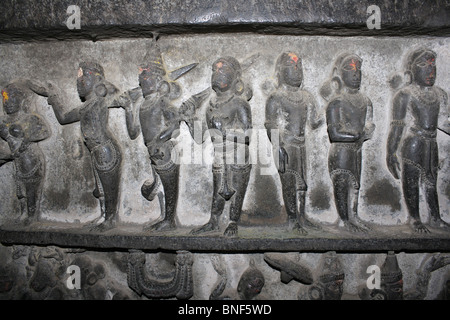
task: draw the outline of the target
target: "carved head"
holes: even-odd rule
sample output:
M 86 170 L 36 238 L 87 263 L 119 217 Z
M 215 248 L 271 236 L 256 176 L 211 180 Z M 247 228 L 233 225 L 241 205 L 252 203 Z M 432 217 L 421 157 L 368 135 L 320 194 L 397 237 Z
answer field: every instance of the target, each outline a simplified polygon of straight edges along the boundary
M 410 80 L 421 86 L 430 87 L 434 85 L 436 76 L 436 60 L 437 54 L 433 51 L 428 49 L 422 48 L 415 51 L 409 55 L 407 62 L 407 69 L 406 74 L 412 78 Z
M 280 85 L 285 84 L 294 87 L 299 87 L 302 83 L 303 79 L 302 64 L 301 60 L 295 53 L 289 52 L 285 52 L 279 56 L 276 66 L 278 81 Z
M 254 262 L 253 259 L 250 263 L 250 267 L 243 273 L 238 284 L 238 288 L 237 289 L 239 296 L 242 300 L 250 300 L 257 296 L 261 291 L 265 283 L 264 275 L 254 266 Z
M 350 54 L 343 57 L 340 63 L 339 68 L 339 74 L 343 84 L 349 88 L 354 89 L 359 89 L 361 84 L 361 71 L 362 59 L 356 55 Z
M 345 276 L 339 258 L 335 252 L 329 252 L 324 255 L 322 262 L 322 273 L 318 280 L 318 282 L 310 288 L 309 293 L 310 299 L 315 300 L 340 300 L 342 296 L 343 292 L 343 284 Z
M 3 106 L 5 113 L 9 115 L 14 114 L 18 112 L 22 109 L 25 99 L 25 92 L 18 86 L 12 83 L 6 86 L 2 91 Z
M 95 85 L 100 82 L 104 79 L 104 71 L 102 66 L 97 63 L 93 62 L 82 62 L 79 66 L 78 72 L 77 85 L 77 90 L 80 97 L 83 98 L 87 97 L 94 89 Z
M 163 61 L 161 53 L 159 48 L 155 42 L 150 48 L 146 54 L 145 60 L 145 64 L 139 68 L 139 83 L 145 97 L 146 96 L 156 92 L 159 92 L 163 94 L 167 93 L 171 90 L 169 84 L 165 78 L 166 72 Z
M 215 61 L 212 66 L 212 70 L 211 83 L 212 87 L 215 92 L 225 92 L 231 89 L 234 89 L 236 93 L 242 93 L 244 87 L 240 79 L 242 70 L 240 64 L 235 58 L 231 57 L 224 57 Z
M 403 281 L 402 272 L 399 267 L 396 255 L 392 252 L 389 252 L 383 265 L 381 268 L 381 290 L 384 294 L 387 300 L 403 300 Z

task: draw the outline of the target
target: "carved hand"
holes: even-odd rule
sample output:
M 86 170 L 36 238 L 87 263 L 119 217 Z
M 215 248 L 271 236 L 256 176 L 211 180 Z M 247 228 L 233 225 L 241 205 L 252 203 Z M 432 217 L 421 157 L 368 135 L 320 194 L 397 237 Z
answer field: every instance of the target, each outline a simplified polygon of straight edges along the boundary
M 373 133 L 375 129 L 375 124 L 371 122 L 365 127 L 364 132 L 364 140 L 368 140 L 372 138 Z
M 59 93 L 57 87 L 50 82 L 48 82 L 47 85 L 48 91 L 47 89 L 48 94 L 48 98 L 47 100 L 49 105 L 54 106 L 58 105 L 58 95 Z
M 399 179 L 400 165 L 396 154 L 392 154 L 387 156 L 387 165 L 389 170 L 395 179 Z
M 280 147 L 279 150 L 279 166 L 278 170 L 280 173 L 284 173 L 286 170 L 286 165 L 287 165 L 289 161 L 289 157 L 286 151 L 283 147 Z
M 5 140 L 6 140 L 9 135 L 9 131 L 8 127 L 4 124 L 0 124 L 0 137 Z

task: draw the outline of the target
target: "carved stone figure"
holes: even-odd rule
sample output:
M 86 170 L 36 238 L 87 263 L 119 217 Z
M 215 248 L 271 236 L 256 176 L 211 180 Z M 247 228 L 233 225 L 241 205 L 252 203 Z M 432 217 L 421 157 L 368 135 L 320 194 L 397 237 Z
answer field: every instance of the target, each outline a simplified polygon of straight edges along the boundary
M 308 289 L 307 294 L 299 294 L 299 300 L 341 300 L 343 292 L 343 284 L 345 276 L 339 257 L 335 252 L 328 252 L 323 254 L 320 263 L 318 270 L 320 270 L 320 274 L 313 284 Z
M 214 255 L 211 259 L 214 268 L 220 277 L 219 280 L 209 298 L 211 300 L 253 300 L 258 297 L 265 283 L 264 274 L 256 267 L 253 259 L 250 260 L 250 265 L 241 276 L 238 284 L 237 289 L 226 288 L 228 277 L 222 260 L 220 256 Z
M 129 255 L 128 270 L 128 284 L 134 291 L 140 295 L 144 295 L 149 298 L 168 298 L 175 297 L 179 299 L 189 299 L 193 294 L 193 281 L 192 274 L 193 256 L 190 252 L 184 251 L 177 252 L 175 267 L 175 273 L 171 279 L 159 279 L 148 276 L 145 269 L 145 263 L 146 259 L 144 251 L 133 250 Z
M 316 119 L 316 103 L 314 98 L 309 92 L 301 89 L 303 78 L 302 63 L 300 58 L 294 53 L 288 52 L 280 55 L 276 64 L 276 70 L 278 82 L 278 88 L 267 100 L 265 110 L 266 119 L 265 124 L 269 138 L 272 142 L 275 159 L 281 181 L 283 198 L 291 227 L 303 234 L 307 234 L 306 228 L 321 229 L 307 218 L 305 212 L 305 197 L 307 190 L 306 175 L 306 168 L 305 131 L 307 121 L 314 130 L 323 123 L 323 119 Z M 279 140 L 272 140 L 272 134 L 278 134 Z
M 6 115 L 0 116 L 0 132 L 1 138 L 7 142 L 10 150 L 5 150 L 3 157 L 3 161 L 13 160 L 15 167 L 15 176 L 17 192 L 17 196 L 20 202 L 22 217 L 26 225 L 38 220 L 41 200 L 45 175 L 45 158 L 38 144 L 38 142 L 48 138 L 51 134 L 49 125 L 43 117 L 35 113 L 30 113 L 29 98 L 32 93 L 29 86 L 33 86 L 32 82 L 28 80 L 21 80 L 9 84 L 2 90 L 3 102 L 3 107 Z
M 251 167 L 249 160 L 249 147 L 252 124 L 251 108 L 247 101 L 251 99 L 252 93 L 250 89 L 245 87 L 241 79 L 242 71 L 240 63 L 234 57 L 223 57 L 215 61 L 212 66 L 211 84 L 215 94 L 210 100 L 206 110 L 206 124 L 199 126 L 202 133 L 208 130 L 214 146 L 213 179 L 213 196 L 210 219 L 206 224 L 191 231 L 192 235 L 219 229 L 219 218 L 223 211 L 226 201 L 231 201 L 230 212 L 230 221 L 223 235 L 232 236 L 237 235 L 238 228 L 237 224 L 240 218 L 243 203 L 250 175 Z M 182 107 L 183 118 L 189 126 L 191 134 L 198 144 L 204 141 L 198 141 L 198 137 L 204 138 L 206 134 L 196 134 L 192 131 L 196 129 L 195 119 L 202 119 L 195 114 L 201 102 L 204 98 L 206 92 L 202 92 L 185 102 Z
M 134 140 L 142 132 L 144 141 L 150 156 L 153 174 L 153 180 L 145 181 L 141 189 L 142 194 L 149 202 L 153 199 L 160 183 L 162 183 L 164 194 L 163 200 L 164 204 L 161 208 L 163 219 L 145 226 L 144 230 L 170 230 L 176 228 L 176 207 L 178 198 L 179 164 L 177 160 L 177 152 L 174 147 L 173 140 L 179 132 L 180 117 L 178 109 L 172 105 L 171 101 L 179 97 L 181 92 L 179 85 L 174 81 L 197 65 L 195 63 L 171 72 L 168 77 L 159 48 L 155 41 L 146 56 L 146 64 L 139 69 L 139 77 L 140 91 L 130 91 L 131 98 L 140 99 L 134 103 L 138 106 L 138 110 L 134 110 L 130 104 L 126 109 L 126 119 L 129 136 Z M 143 99 L 134 97 L 135 93 L 143 95 Z
M 425 223 L 421 221 L 419 210 L 419 184 L 424 186 L 426 202 L 428 206 L 430 217 L 429 225 L 433 227 L 442 227 L 450 231 L 450 225 L 441 218 L 436 187 L 439 163 L 438 154 L 438 146 L 436 140 L 437 128 L 450 135 L 448 116 L 448 96 L 444 90 L 434 85 L 436 77 L 436 53 L 428 49 L 420 49 L 414 51 L 408 56 L 405 75 L 407 79 L 408 85 L 398 90 L 393 99 L 391 126 L 387 143 L 387 166 L 392 175 L 397 179 L 401 178 L 404 197 L 412 226 L 415 232 L 422 233 L 430 232 Z M 405 121 L 411 117 L 413 121 Z
M 59 123 L 63 125 L 76 122 L 80 122 L 81 131 L 86 145 L 90 152 L 96 187 L 93 193 L 99 199 L 101 208 L 101 217 L 91 224 L 97 223 L 103 217 L 104 221 L 92 227 L 93 231 L 105 231 L 114 227 L 118 221 L 118 209 L 120 196 L 120 186 L 122 166 L 122 151 L 117 141 L 108 126 L 109 107 L 123 107 L 130 103 L 130 98 L 126 95 L 120 95 L 119 90 L 105 79 L 103 67 L 96 62 L 83 62 L 79 64 L 77 83 L 77 90 L 83 104 L 69 110 L 65 110 L 64 105 L 57 90 L 53 85 L 49 84 L 49 93 L 48 102 L 52 107 Z
M 415 287 L 412 291 L 405 293 L 405 300 L 421 300 L 425 299 L 428 293 L 429 285 L 431 277 L 433 272 L 446 266 L 450 264 L 450 254 L 435 253 L 437 254 L 427 254 L 423 260 L 420 266 L 416 271 L 417 277 L 417 282 Z
M 363 143 L 371 137 L 375 127 L 372 121 L 373 115 L 372 104 L 369 98 L 360 92 L 362 59 L 355 54 L 345 53 L 338 57 L 333 68 L 332 78 L 321 89 L 321 94 L 328 103 L 326 113 L 328 134 L 331 144 L 328 157 L 328 166 L 334 190 L 334 198 L 338 214 L 347 229 L 352 232 L 367 232 L 370 228 L 360 220 L 357 214 L 361 175 L 362 149 Z
M 285 254 L 281 253 L 277 253 L 264 253 L 264 260 L 272 267 L 280 271 L 280 276 L 281 282 L 287 284 L 293 280 L 295 280 L 301 283 L 309 285 L 313 283 L 313 277 L 311 271 L 300 263 L 289 258 Z

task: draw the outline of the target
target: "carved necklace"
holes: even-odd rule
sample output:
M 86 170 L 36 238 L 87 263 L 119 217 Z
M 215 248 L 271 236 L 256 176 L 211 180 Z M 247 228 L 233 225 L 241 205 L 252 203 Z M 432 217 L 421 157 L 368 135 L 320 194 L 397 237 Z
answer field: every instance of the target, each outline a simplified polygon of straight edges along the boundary
M 411 86 L 411 92 L 414 98 L 418 100 L 422 105 L 425 105 L 430 106 L 435 104 L 438 100 L 438 95 L 435 88 L 433 87 L 429 90 L 425 91 L 420 89 L 419 87 L 414 85 L 415 86 Z
M 357 108 L 362 110 L 362 109 L 366 108 L 367 104 L 366 98 L 360 93 L 359 92 L 355 94 L 344 93 L 341 95 L 343 99 L 343 100 L 347 101 L 353 106 Z
M 218 102 L 216 97 L 213 102 L 213 98 L 211 101 L 210 99 L 210 106 L 214 108 L 218 109 L 223 106 L 229 103 L 234 97 L 234 95 L 232 95 L 224 101 Z

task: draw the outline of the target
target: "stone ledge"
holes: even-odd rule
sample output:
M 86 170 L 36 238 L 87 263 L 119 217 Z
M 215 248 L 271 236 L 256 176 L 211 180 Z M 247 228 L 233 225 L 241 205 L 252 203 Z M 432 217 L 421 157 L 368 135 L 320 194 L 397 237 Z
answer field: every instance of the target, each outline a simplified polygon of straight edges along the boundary
M 196 0 L 184 1 L 135 1 L 131 2 L 122 0 L 111 1 L 77 0 L 46 1 L 30 0 L 4 0 L 0 13 L 0 42 L 86 39 L 95 41 L 105 39 L 136 37 L 149 37 L 154 32 L 165 34 L 227 32 L 254 32 L 268 34 L 328 35 L 345 36 L 359 35 L 366 36 L 414 36 L 418 35 L 445 36 L 450 35 L 450 4 L 444 0 L 430 0 L 425 3 L 404 1 L 374 0 L 366 3 L 355 0 L 343 1 L 311 0 L 278 2 L 271 0 L 263 0 L 250 2 L 245 0 L 235 1 Z M 377 5 L 381 12 L 381 29 L 370 29 L 366 26 L 369 15 L 366 8 L 370 5 Z M 77 5 L 80 9 L 80 29 L 69 30 L 66 23 L 71 14 L 67 13 L 67 8 L 72 5 Z
M 239 237 L 232 238 L 223 236 L 219 233 L 211 233 L 199 236 L 190 235 L 188 228 L 180 228 L 174 231 L 149 233 L 142 232 L 142 226 L 134 225 L 123 225 L 103 233 L 95 233 L 87 231 L 81 227 L 76 228 L 59 225 L 46 224 L 29 229 L 21 229 L 17 227 L 3 227 L 0 231 L 0 243 L 7 245 L 52 245 L 77 248 L 126 250 L 132 249 L 143 250 L 167 250 L 171 251 L 186 250 L 193 252 L 266 252 L 270 251 L 285 252 L 291 251 L 300 252 L 323 252 L 328 251 L 364 253 L 393 251 L 400 252 L 450 252 L 450 235 L 444 231 L 432 229 L 430 234 L 413 234 L 408 226 L 376 226 L 369 235 L 356 235 L 331 226 L 324 226 L 322 231 L 312 231 L 306 236 L 300 236 L 288 231 L 282 226 L 277 226 L 271 229 L 258 227 L 239 227 Z

